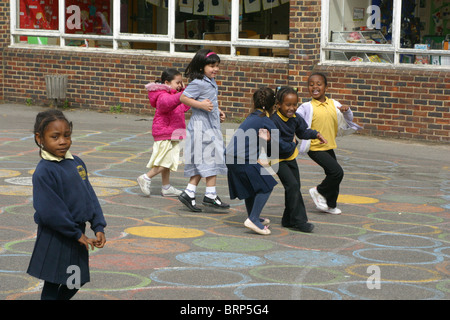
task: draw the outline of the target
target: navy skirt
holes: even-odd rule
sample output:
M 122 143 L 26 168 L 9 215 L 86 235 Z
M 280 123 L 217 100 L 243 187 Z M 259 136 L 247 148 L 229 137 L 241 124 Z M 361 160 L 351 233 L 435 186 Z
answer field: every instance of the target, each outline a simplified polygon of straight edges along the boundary
M 230 197 L 230 199 L 245 199 L 253 196 L 259 193 L 267 193 L 272 191 L 277 182 L 270 174 L 262 174 L 265 169 L 260 164 L 256 163 L 257 164 L 227 164 L 228 170 L 227 177 L 228 175 L 228 182 Z
M 67 268 L 70 266 L 75 266 L 79 267 L 80 273 L 80 285 L 90 281 L 89 266 L 89 253 L 85 246 L 80 244 L 78 241 L 64 236 L 58 232 L 43 226 L 38 226 L 37 236 L 34 248 L 28 268 L 27 273 L 39 279 L 58 284 L 67 284 L 67 280 L 71 277 L 69 283 L 74 283 L 73 276 L 75 275 L 74 271 Z M 83 234 L 85 230 L 85 225 L 80 225 Z

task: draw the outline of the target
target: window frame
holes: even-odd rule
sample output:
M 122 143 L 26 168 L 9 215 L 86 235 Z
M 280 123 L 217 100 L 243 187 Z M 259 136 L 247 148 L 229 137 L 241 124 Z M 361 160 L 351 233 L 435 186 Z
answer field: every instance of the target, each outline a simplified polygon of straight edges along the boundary
M 400 63 L 400 55 L 405 54 L 423 55 L 425 51 L 427 55 L 450 57 L 450 50 L 438 50 L 434 49 L 424 50 L 409 48 L 401 48 L 400 43 L 402 0 L 393 0 L 392 40 L 390 44 L 374 44 L 352 43 L 339 43 L 331 42 L 329 38 L 329 28 L 330 6 L 328 0 L 322 0 L 321 19 L 321 34 L 320 57 L 320 64 L 326 65 L 360 66 L 371 67 L 382 66 L 406 68 L 414 68 L 421 69 L 425 68 L 438 69 L 450 69 L 450 65 L 416 64 Z M 380 62 L 376 63 L 370 62 L 357 62 L 333 60 L 326 58 L 326 54 L 331 51 L 342 52 L 371 52 L 393 54 L 394 59 L 392 63 L 388 63 Z
M 220 54 L 233 59 L 246 60 L 263 60 L 288 61 L 288 58 L 284 57 L 250 56 L 238 55 L 236 48 L 242 47 L 255 48 L 280 49 L 289 49 L 289 40 L 257 39 L 251 39 L 239 38 L 239 0 L 231 0 L 230 35 L 230 41 L 186 39 L 175 38 L 175 22 L 176 0 L 168 0 L 168 34 L 150 34 L 120 33 L 120 0 L 113 0 L 112 9 L 112 35 L 102 35 L 80 34 L 65 33 L 65 19 L 60 17 L 65 17 L 66 0 L 58 0 L 58 21 L 59 23 L 58 30 L 24 29 L 18 27 L 19 0 L 10 0 L 10 42 L 12 47 L 43 48 L 44 46 L 40 45 L 26 44 L 16 41 L 16 37 L 21 36 L 51 37 L 59 38 L 59 45 L 46 45 L 44 49 L 49 49 L 56 48 L 64 50 L 91 52 L 96 51 L 129 54 L 143 54 L 157 56 L 167 56 L 167 54 L 174 56 L 192 56 L 193 52 L 180 52 L 175 50 L 175 45 L 180 44 L 193 45 L 226 46 L 230 47 L 230 54 Z M 126 49 L 119 48 L 119 41 L 134 41 L 160 43 L 169 43 L 169 51 Z M 66 39 L 95 40 L 102 40 L 112 41 L 112 48 L 106 48 L 76 47 L 66 46 Z

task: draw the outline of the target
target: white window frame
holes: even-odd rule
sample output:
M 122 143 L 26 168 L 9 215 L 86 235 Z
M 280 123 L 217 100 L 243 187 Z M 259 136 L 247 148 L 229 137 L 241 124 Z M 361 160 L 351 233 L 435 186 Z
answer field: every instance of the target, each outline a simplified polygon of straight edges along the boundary
M 58 0 L 59 8 L 59 30 L 51 30 L 22 29 L 18 27 L 18 0 L 10 0 L 10 26 L 11 34 L 10 41 L 12 47 L 43 48 L 43 45 L 36 45 L 24 44 L 16 41 L 16 36 L 57 37 L 60 44 L 56 46 L 46 45 L 44 49 L 55 49 L 75 51 L 94 51 L 130 54 L 148 55 L 175 56 L 192 56 L 194 53 L 186 53 L 175 51 L 175 44 L 181 44 L 219 46 L 230 46 L 230 55 L 220 54 L 232 59 L 247 60 L 263 60 L 288 61 L 289 58 L 238 55 L 236 48 L 240 47 L 253 48 L 276 48 L 284 49 L 289 48 L 289 40 L 255 39 L 251 39 L 239 38 L 239 0 L 231 0 L 231 41 L 180 39 L 175 38 L 175 20 L 176 0 L 168 0 L 168 33 L 163 35 L 159 34 L 142 34 L 120 33 L 120 0 L 113 0 L 113 10 L 112 35 L 98 35 L 65 33 L 65 19 L 60 17 L 65 17 L 65 0 Z M 135 41 L 159 43 L 169 43 L 169 51 L 146 50 L 132 49 L 119 49 L 119 41 Z M 103 40 L 112 41 L 112 48 L 68 47 L 65 43 L 65 39 L 96 40 Z
M 372 44 L 350 43 L 340 43 L 330 42 L 329 36 L 329 13 L 330 7 L 329 0 L 322 0 L 321 27 L 320 64 L 327 65 L 363 66 L 368 67 L 385 66 L 407 68 L 416 68 L 421 69 L 425 68 L 438 69 L 450 69 L 450 65 L 433 65 L 429 64 L 425 65 L 400 63 L 400 54 L 431 55 L 450 57 L 450 50 L 423 50 L 407 48 L 401 48 L 400 44 L 400 40 L 402 0 L 393 0 L 392 40 L 390 44 Z M 328 51 L 349 52 L 372 52 L 393 54 L 394 58 L 392 63 L 354 62 L 331 60 L 326 58 Z

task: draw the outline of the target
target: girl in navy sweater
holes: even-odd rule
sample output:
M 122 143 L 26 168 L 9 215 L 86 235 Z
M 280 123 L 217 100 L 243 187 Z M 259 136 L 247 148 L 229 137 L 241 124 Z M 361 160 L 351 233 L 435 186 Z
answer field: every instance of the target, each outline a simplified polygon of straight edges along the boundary
M 42 159 L 38 164 L 32 178 L 33 186 L 33 205 L 35 210 L 34 219 L 38 226 L 36 241 L 27 273 L 44 281 L 41 300 L 69 300 L 83 284 L 90 281 L 88 259 L 88 250 L 95 247 L 102 248 L 106 241 L 104 230 L 106 224 L 101 207 L 94 191 L 88 179 L 86 166 L 80 158 L 71 154 L 69 150 L 71 145 L 72 123 L 67 120 L 62 112 L 58 110 L 48 110 L 37 114 L 34 130 L 35 140 L 40 149 L 40 155 Z M 96 236 L 95 240 L 85 236 L 85 229 L 87 220 Z
M 280 153 L 279 166 L 277 174 L 285 189 L 285 207 L 282 219 L 282 226 L 303 232 L 311 232 L 315 226 L 308 222 L 306 211 L 300 188 L 301 187 L 299 170 L 296 159 L 299 151 L 296 147 L 292 152 Z M 277 127 L 280 131 L 280 139 L 287 141 L 295 141 L 296 137 L 300 139 L 317 139 L 322 143 L 326 143 L 325 139 L 318 131 L 310 129 L 302 117 L 296 116 L 296 112 L 298 104 L 298 95 L 296 90 L 291 87 L 281 87 L 277 89 L 276 98 L 277 110 L 271 117 Z
M 266 140 L 275 139 L 274 134 L 277 129 L 270 117 L 272 113 L 275 102 L 275 98 L 273 90 L 267 87 L 256 90 L 253 96 L 254 110 L 239 127 L 233 136 L 226 150 L 226 163 L 228 170 L 228 180 L 230 199 L 238 198 L 245 199 L 245 204 L 248 216 L 243 225 L 259 234 L 265 235 L 269 235 L 271 232 L 267 225 L 269 220 L 260 218 L 260 214 L 272 191 L 277 182 L 268 172 L 264 172 L 264 168 L 257 162 L 260 152 L 259 136 Z M 280 153 L 292 153 L 296 147 L 296 143 L 292 141 L 286 141 L 281 139 L 274 144 L 278 149 Z M 271 144 L 268 144 L 267 154 L 270 156 L 276 152 L 270 148 Z

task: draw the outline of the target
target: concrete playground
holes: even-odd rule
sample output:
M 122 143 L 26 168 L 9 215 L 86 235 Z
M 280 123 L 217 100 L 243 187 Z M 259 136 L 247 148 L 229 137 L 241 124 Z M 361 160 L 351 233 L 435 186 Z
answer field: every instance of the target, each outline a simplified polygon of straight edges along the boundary
M 449 300 L 450 293 L 450 145 L 421 143 L 354 135 L 338 139 L 337 157 L 345 172 L 337 205 L 344 212 L 340 215 L 331 215 L 317 211 L 307 191 L 324 179 L 322 169 L 307 157 L 298 159 L 303 195 L 310 222 L 315 224 L 314 233 L 306 234 L 287 229 L 280 226 L 285 191 L 280 183 L 276 186 L 261 216 L 270 218 L 272 234 L 268 236 L 257 235 L 243 226 L 246 215 L 243 201 L 229 199 L 226 176 L 219 176 L 217 186 L 221 199 L 231 204 L 231 209 L 224 212 L 204 208 L 200 213 L 191 213 L 177 199 L 161 197 L 161 176 L 153 178 L 151 197 L 144 197 L 136 181 L 137 176 L 145 172 L 152 146 L 151 117 L 139 115 L 103 113 L 84 110 L 68 110 L 64 113 L 74 124 L 72 153 L 81 157 L 87 165 L 90 180 L 100 200 L 108 225 L 106 229 L 107 243 L 103 249 L 96 249 L 90 253 L 91 282 L 82 287 L 74 300 L 306 300 L 423 300 Z M 33 216 L 31 176 L 40 156 L 32 134 L 35 116 L 44 107 L 4 104 L 0 106 L 0 300 L 39 300 L 42 282 L 26 273 L 36 234 Z M 177 172 L 171 174 L 171 183 L 180 189 L 187 185 L 182 163 Z M 197 201 L 201 203 L 205 186 L 204 180 L 199 184 Z M 236 123 L 223 123 L 223 130 L 237 128 Z

